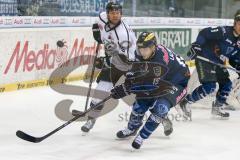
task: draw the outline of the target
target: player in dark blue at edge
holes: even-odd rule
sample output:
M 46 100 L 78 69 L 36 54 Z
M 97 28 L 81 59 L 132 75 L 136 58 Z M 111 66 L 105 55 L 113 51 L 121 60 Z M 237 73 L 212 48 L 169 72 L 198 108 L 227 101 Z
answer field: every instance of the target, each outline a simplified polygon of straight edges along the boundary
M 167 117 L 169 110 L 177 104 L 186 96 L 187 92 L 186 88 L 190 76 L 188 67 L 182 58 L 169 49 L 161 45 L 156 45 L 156 38 L 153 33 L 149 32 L 142 32 L 138 38 L 137 43 L 137 48 L 136 53 L 141 63 L 144 64 L 144 69 L 139 68 L 140 72 L 147 70 L 147 74 L 145 76 L 138 78 L 132 78 L 131 84 L 128 84 L 128 77 L 126 78 L 125 83 L 116 87 L 111 90 L 113 98 L 118 99 L 124 97 L 130 93 L 135 93 L 128 90 L 136 84 L 151 84 L 160 87 L 154 91 L 150 89 L 146 89 L 145 92 L 136 93 L 136 99 L 133 105 L 132 111 L 129 120 L 127 128 L 118 132 L 117 135 L 118 138 L 122 139 L 127 137 L 136 135 L 138 129 L 142 126 L 144 114 L 149 110 L 151 113 L 146 122 L 137 135 L 132 144 L 132 148 L 138 149 L 140 148 L 144 140 L 149 138 L 153 131 L 157 128 L 160 123 L 162 123 L 164 128 L 164 134 L 167 136 L 171 134 L 173 130 L 171 121 Z M 135 77 L 134 74 L 137 73 L 133 68 L 129 73 L 132 73 L 130 77 Z
M 186 116 L 191 116 L 191 110 L 188 105 L 197 101 L 201 99 L 214 92 L 216 88 L 216 81 L 219 85 L 219 89 L 216 95 L 216 99 L 212 105 L 212 115 L 220 118 L 225 117 L 229 117 L 229 113 L 223 110 L 223 106 L 227 105 L 226 100 L 230 92 L 232 87 L 232 83 L 229 77 L 229 74 L 226 68 L 215 65 L 202 60 L 197 58 L 199 56 L 206 58 L 216 63 L 223 64 L 227 59 L 231 66 L 240 71 L 240 41 L 239 37 L 240 33 L 240 10 L 238 10 L 235 15 L 234 20 L 234 26 L 222 26 L 215 28 L 205 28 L 199 32 L 196 41 L 192 45 L 188 54 L 191 59 L 195 59 L 196 67 L 201 85 L 195 89 L 192 93 L 188 94 L 184 100 L 180 104 L 180 105 Z

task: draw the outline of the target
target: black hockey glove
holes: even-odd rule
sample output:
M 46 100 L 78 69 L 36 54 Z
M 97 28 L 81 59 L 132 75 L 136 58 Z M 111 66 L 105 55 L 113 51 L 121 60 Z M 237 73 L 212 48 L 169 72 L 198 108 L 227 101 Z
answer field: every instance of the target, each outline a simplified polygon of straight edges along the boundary
M 101 35 L 99 27 L 97 23 L 96 23 L 92 25 L 92 30 L 94 39 L 99 43 L 102 44 Z
M 122 85 L 115 86 L 111 91 L 112 98 L 116 99 L 120 99 L 128 95 L 129 95 L 129 94 L 125 86 L 125 84 L 120 84 Z
M 129 90 L 133 84 L 135 80 L 136 75 L 134 74 L 136 73 L 131 72 L 127 72 L 125 75 L 126 78 L 124 84 L 126 88 L 127 88 L 129 93 L 132 92 Z
M 238 59 L 234 58 L 230 59 L 229 60 L 229 64 L 237 70 L 240 71 L 240 63 Z M 240 73 L 238 73 L 238 74 L 240 78 Z
M 191 60 L 196 58 L 196 56 L 201 55 L 202 51 L 202 50 L 200 45 L 196 43 L 192 43 L 191 47 L 187 54 L 187 55 Z
M 109 58 L 111 57 L 98 57 L 96 60 L 96 68 L 100 69 L 105 68 L 110 68 L 110 62 Z

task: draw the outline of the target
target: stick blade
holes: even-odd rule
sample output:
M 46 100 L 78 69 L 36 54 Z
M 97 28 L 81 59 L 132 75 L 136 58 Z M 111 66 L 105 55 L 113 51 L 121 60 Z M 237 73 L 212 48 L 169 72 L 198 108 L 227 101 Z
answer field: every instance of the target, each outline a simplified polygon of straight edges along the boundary
M 28 141 L 34 143 L 38 143 L 42 141 L 42 139 L 41 138 L 37 138 L 27 134 L 19 130 L 16 132 L 16 136 L 26 141 Z

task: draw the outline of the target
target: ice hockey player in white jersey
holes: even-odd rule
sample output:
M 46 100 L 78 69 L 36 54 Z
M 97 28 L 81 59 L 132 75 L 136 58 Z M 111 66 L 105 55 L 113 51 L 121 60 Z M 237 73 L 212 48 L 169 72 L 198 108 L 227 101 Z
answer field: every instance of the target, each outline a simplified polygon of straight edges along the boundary
M 97 79 L 98 86 L 97 84 L 96 90 L 101 91 L 110 92 L 112 88 L 119 79 L 123 75 L 128 71 L 131 65 L 130 61 L 135 61 L 135 54 L 134 54 L 136 47 L 136 38 L 134 33 L 130 27 L 122 20 L 122 7 L 119 3 L 109 2 L 106 7 L 106 12 L 100 13 L 98 22 L 95 24 L 93 24 L 93 35 L 95 40 L 99 43 L 104 45 L 105 51 L 105 57 L 101 57 L 97 58 L 96 63 L 96 68 L 102 69 Z M 92 111 L 88 116 L 87 122 L 82 126 L 81 130 L 84 132 L 88 132 L 92 129 L 101 110 L 103 109 L 104 105 L 101 105 Z M 102 99 L 93 98 L 89 106 L 92 107 Z

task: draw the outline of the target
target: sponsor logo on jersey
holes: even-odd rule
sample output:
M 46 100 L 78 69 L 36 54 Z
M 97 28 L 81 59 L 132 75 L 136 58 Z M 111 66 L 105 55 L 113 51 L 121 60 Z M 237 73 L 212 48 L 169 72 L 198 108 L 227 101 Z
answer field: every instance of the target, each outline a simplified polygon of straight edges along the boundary
M 224 40 L 230 44 L 234 43 L 229 39 Z
M 183 98 L 183 96 L 184 98 L 187 93 L 187 89 L 185 88 L 181 93 L 178 97 L 177 95 L 176 102 L 177 103 L 179 103 Z
M 217 32 L 220 30 L 217 28 L 212 28 L 211 31 L 212 33 Z

